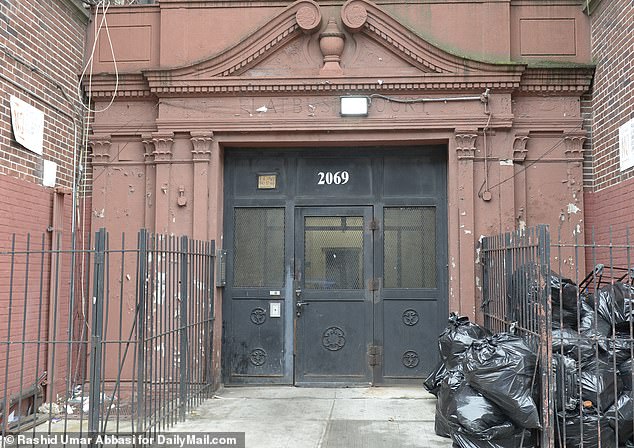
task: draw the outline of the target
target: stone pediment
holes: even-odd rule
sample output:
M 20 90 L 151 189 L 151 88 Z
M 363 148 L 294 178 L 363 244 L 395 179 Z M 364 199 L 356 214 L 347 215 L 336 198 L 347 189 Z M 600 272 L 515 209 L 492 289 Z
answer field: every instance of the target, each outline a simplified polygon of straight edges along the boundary
M 492 89 L 511 92 L 518 89 L 537 93 L 584 92 L 590 87 L 591 71 L 587 69 L 543 68 L 536 71 L 518 63 L 496 64 L 478 61 L 452 54 L 426 41 L 368 0 L 349 0 L 341 7 L 338 17 L 322 16 L 322 8 L 312 0 L 298 0 L 249 36 L 221 53 L 185 66 L 145 70 L 141 73 L 120 76 L 117 96 L 142 96 L 225 95 L 249 93 L 311 93 L 328 92 L 340 94 L 358 90 L 369 92 L 459 91 Z M 112 78 L 93 79 L 93 91 L 96 97 L 113 95 Z
M 158 94 L 225 93 L 250 91 L 345 90 L 353 89 L 398 90 L 403 83 L 410 89 L 438 90 L 495 88 L 500 89 L 513 89 L 518 87 L 524 66 L 519 64 L 490 64 L 467 59 L 448 53 L 417 36 L 380 8 L 366 0 L 350 0 L 341 7 L 340 17 L 323 17 L 321 7 L 313 0 L 298 0 L 263 27 L 233 47 L 211 58 L 186 66 L 168 69 L 148 70 L 143 73 L 152 91 Z

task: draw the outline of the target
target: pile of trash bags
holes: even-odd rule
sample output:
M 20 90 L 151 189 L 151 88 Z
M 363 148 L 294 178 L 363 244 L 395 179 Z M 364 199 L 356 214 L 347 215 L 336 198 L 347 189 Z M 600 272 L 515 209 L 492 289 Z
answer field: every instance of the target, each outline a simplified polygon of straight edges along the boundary
M 555 447 L 615 448 L 634 447 L 634 286 L 618 281 L 580 289 L 573 281 L 552 272 L 549 279 L 552 301 L 552 395 L 555 441 Z M 452 438 L 454 448 L 530 448 L 536 446 L 543 415 L 541 407 L 539 370 L 537 364 L 537 347 L 517 335 L 509 333 L 492 334 L 466 317 L 452 313 L 438 343 L 441 361 L 425 381 L 425 388 L 437 397 L 435 432 L 439 435 Z M 519 320 L 521 310 L 518 301 L 529 304 L 540 299 L 534 267 L 524 266 L 513 273 L 507 293 L 506 320 Z
M 508 333 L 490 334 L 486 329 L 472 322 L 466 317 L 451 313 L 448 324 L 438 340 L 441 361 L 425 381 L 425 388 L 437 397 L 435 420 L 435 431 L 438 435 L 452 438 L 455 448 L 500 448 L 535 447 L 534 429 L 540 428 L 540 412 L 535 400 L 537 391 L 536 385 L 537 363 L 536 353 L 521 337 Z
M 634 393 L 632 389 L 632 366 L 634 323 L 632 305 L 634 298 L 634 288 L 625 282 L 616 282 L 598 286 L 595 291 L 581 290 L 570 280 L 551 272 L 553 368 L 555 375 L 554 403 L 556 408 L 555 435 L 558 446 L 580 446 L 583 441 L 583 447 L 634 447 Z

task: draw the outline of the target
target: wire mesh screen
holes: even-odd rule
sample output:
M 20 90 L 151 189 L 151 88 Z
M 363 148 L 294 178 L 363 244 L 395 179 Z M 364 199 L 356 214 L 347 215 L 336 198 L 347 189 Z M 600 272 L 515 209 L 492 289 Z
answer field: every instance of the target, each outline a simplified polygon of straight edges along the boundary
M 385 207 L 384 212 L 384 288 L 436 288 L 436 207 L 416 207 L 400 208 Z
M 284 208 L 236 208 L 234 216 L 234 287 L 281 287 L 284 282 L 285 212 Z
M 305 286 L 309 289 L 358 289 L 363 288 L 363 250 L 364 222 L 363 217 L 346 216 L 331 216 L 320 217 L 305 217 L 304 228 L 304 258 Z

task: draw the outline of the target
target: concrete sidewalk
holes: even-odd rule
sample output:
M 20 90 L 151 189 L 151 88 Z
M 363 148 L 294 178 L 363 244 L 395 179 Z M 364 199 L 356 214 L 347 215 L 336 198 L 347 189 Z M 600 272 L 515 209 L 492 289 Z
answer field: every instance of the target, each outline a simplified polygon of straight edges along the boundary
M 267 387 L 238 387 L 221 389 L 213 399 L 208 400 L 188 416 L 187 421 L 176 425 L 170 431 L 195 431 L 246 432 L 246 448 L 404 448 L 451 447 L 451 441 L 434 435 L 435 398 L 421 388 L 384 387 L 380 388 L 304 388 L 271 386 Z

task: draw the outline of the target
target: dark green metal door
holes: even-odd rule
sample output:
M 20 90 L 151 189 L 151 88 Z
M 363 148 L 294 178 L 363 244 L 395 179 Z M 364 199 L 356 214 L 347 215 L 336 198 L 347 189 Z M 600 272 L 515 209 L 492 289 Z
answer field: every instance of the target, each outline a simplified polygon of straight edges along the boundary
M 296 209 L 295 230 L 295 288 L 294 292 L 295 316 L 295 384 L 339 383 L 344 384 L 369 384 L 373 380 L 367 354 L 373 339 L 373 291 L 372 285 L 373 270 L 372 207 L 335 207 L 305 208 L 301 207 Z

